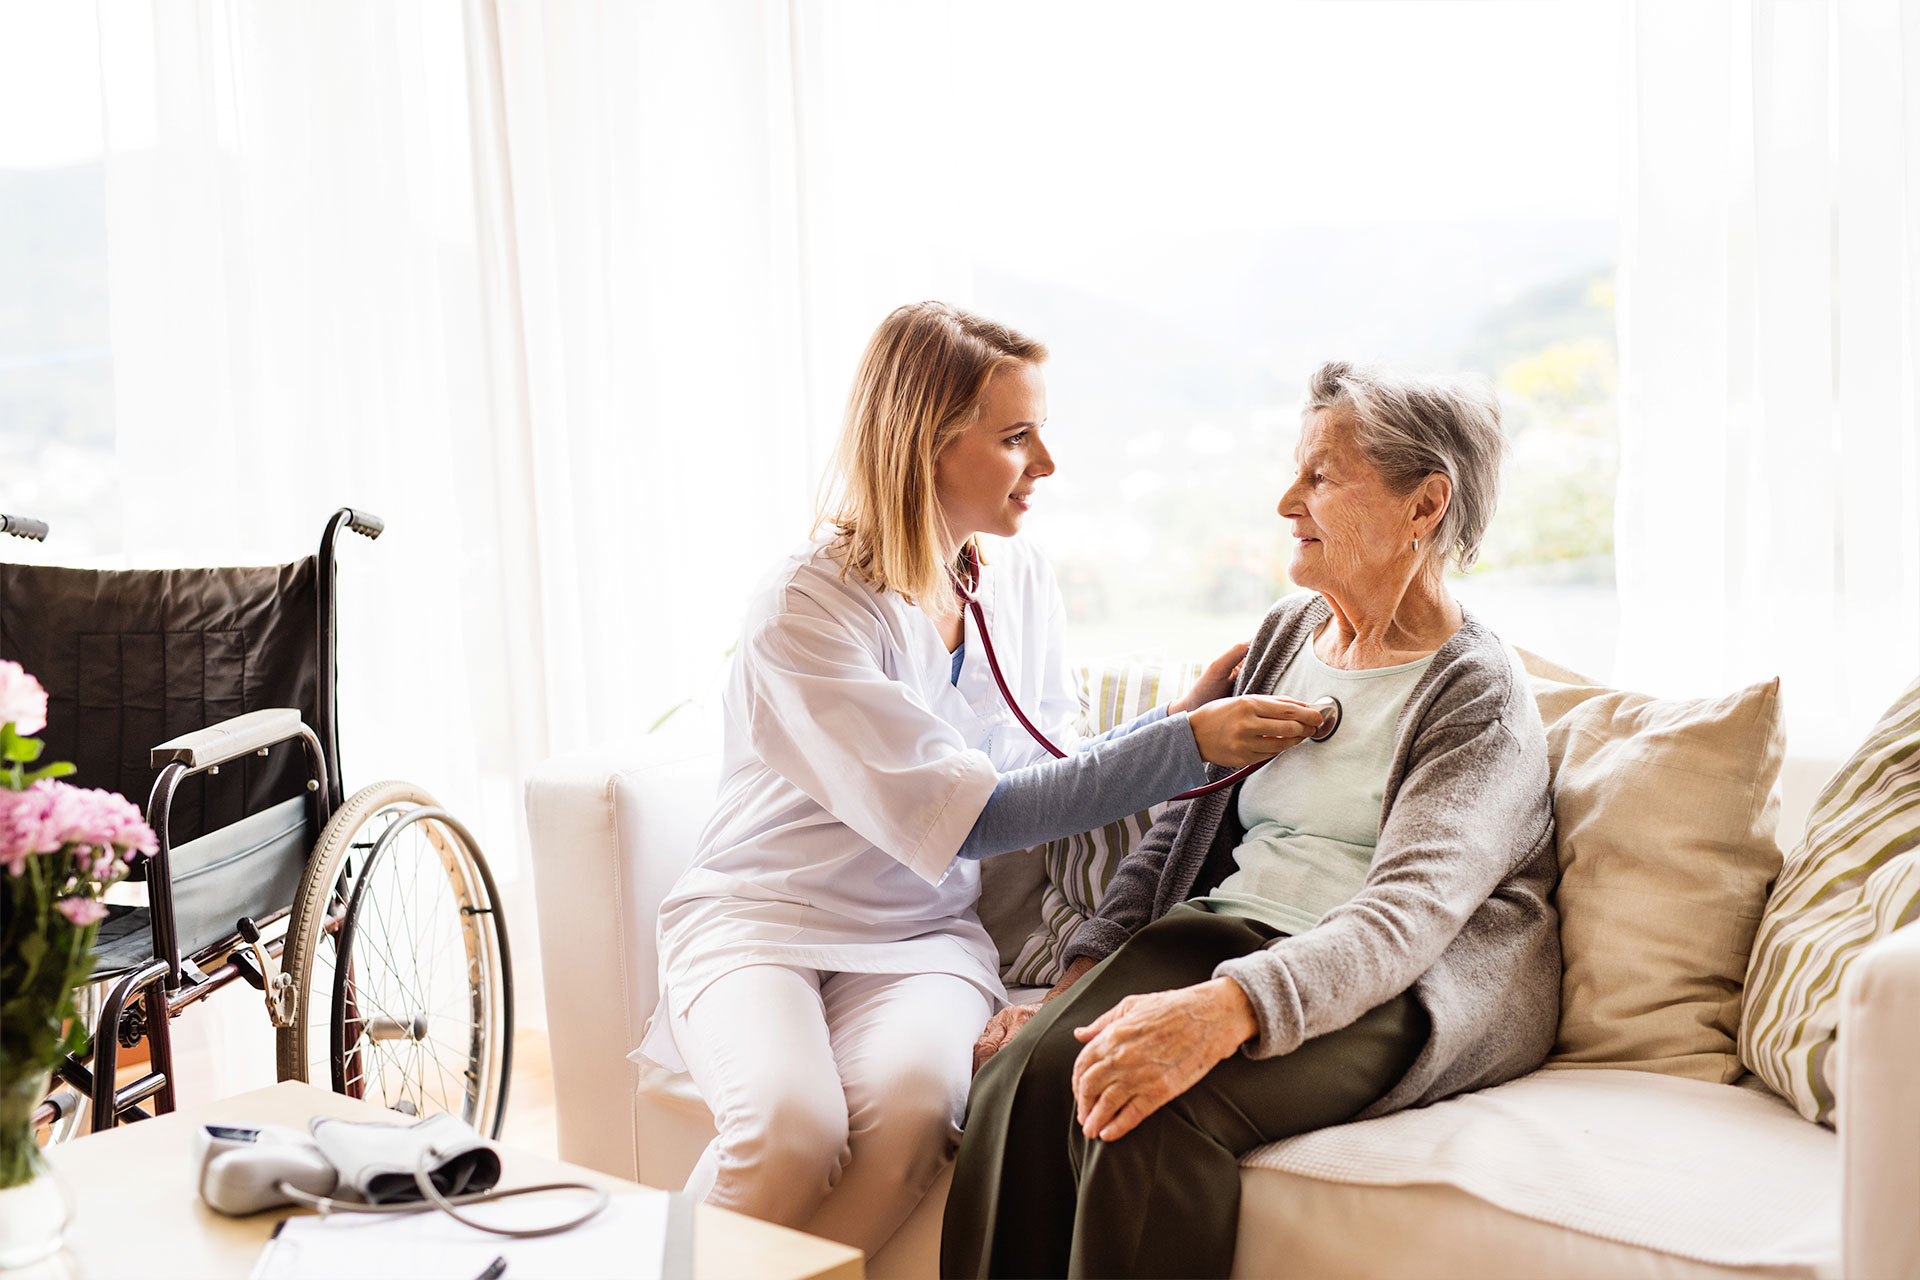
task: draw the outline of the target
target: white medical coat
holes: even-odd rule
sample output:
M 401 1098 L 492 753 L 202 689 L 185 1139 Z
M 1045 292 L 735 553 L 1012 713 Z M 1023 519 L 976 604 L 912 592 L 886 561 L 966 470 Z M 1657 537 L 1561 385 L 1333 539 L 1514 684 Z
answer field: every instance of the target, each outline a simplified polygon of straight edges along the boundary
M 951 682 L 952 657 L 929 618 L 894 592 L 879 593 L 855 574 L 842 581 L 840 564 L 823 539 L 788 557 L 753 593 L 725 690 L 723 764 L 715 811 L 698 840 L 691 865 L 664 900 L 658 925 L 662 988 L 684 1009 L 714 980 L 744 966 L 772 963 L 832 972 L 949 973 L 976 983 L 995 1003 L 1005 999 L 995 946 L 976 917 L 980 863 L 955 857 L 1003 772 L 1035 763 L 1047 754 L 1015 720 L 993 679 L 970 612 L 965 621 L 966 651 L 957 685 Z M 984 539 L 978 595 L 1008 684 L 1043 733 L 1071 751 L 1079 710 L 1065 658 L 1064 610 L 1051 567 L 1023 540 Z M 663 1001 L 639 1053 L 673 1069 L 682 1068 Z

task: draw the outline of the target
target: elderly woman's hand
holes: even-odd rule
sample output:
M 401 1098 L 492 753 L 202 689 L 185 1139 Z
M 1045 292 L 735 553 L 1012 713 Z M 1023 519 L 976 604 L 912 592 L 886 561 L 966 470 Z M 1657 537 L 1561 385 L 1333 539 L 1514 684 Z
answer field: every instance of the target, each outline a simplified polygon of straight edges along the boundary
M 1234 646 L 1214 660 L 1201 675 L 1186 695 L 1169 703 L 1168 713 L 1173 714 L 1196 709 L 1231 694 L 1242 663 L 1249 650 L 1249 644 L 1243 643 Z
M 1252 1004 L 1233 980 L 1221 978 L 1175 990 L 1128 996 L 1090 1025 L 1075 1029 L 1075 1036 L 1085 1044 L 1072 1071 L 1077 1116 L 1085 1136 L 1111 1142 L 1122 1137 L 1159 1108 L 1188 1089 L 1259 1031 Z
M 989 1021 L 973 1048 L 973 1069 L 976 1073 L 1025 1026 L 1044 1004 L 1062 995 L 1098 963 L 1092 956 L 1082 955 L 1074 958 L 1054 986 L 1042 996 L 1038 1004 L 1010 1005 L 996 1013 Z
M 1040 1009 L 1040 1004 L 1011 1004 L 994 1014 L 977 1040 L 973 1050 L 973 1071 L 977 1074 L 991 1058 L 1013 1038 Z

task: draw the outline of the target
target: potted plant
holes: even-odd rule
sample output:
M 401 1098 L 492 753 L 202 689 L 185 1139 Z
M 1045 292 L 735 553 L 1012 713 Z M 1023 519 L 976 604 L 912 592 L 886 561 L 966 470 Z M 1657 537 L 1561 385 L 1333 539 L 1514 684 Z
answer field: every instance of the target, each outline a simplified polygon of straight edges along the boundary
M 59 1249 L 71 1208 L 40 1155 L 32 1117 L 63 1054 L 83 1049 L 88 1033 L 76 1014 L 72 993 L 90 975 L 97 924 L 109 913 L 102 900 L 105 890 L 124 876 L 132 859 L 150 854 L 158 847 L 154 834 L 134 804 L 111 792 L 78 788 L 57 780 L 74 771 L 70 763 L 39 763 L 44 745 L 31 735 L 44 729 L 47 697 L 39 683 L 16 662 L 0 661 L 0 1267 L 24 1265 Z

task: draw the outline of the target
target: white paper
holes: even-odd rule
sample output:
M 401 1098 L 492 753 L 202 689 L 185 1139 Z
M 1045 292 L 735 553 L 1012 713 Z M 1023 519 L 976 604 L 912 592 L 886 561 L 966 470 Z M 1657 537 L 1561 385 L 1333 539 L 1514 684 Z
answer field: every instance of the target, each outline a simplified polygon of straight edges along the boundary
M 613 1197 L 605 1210 L 581 1226 L 550 1236 L 519 1240 L 470 1228 L 437 1211 L 403 1215 L 342 1214 L 289 1218 L 256 1263 L 252 1280 L 335 1280 L 343 1276 L 394 1276 L 414 1280 L 476 1280 L 496 1257 L 506 1259 L 505 1280 L 660 1280 L 669 1196 L 665 1192 L 646 1191 Z M 518 1198 L 495 1204 L 463 1207 L 465 1215 L 496 1226 L 536 1227 L 580 1212 L 582 1196 L 554 1194 Z

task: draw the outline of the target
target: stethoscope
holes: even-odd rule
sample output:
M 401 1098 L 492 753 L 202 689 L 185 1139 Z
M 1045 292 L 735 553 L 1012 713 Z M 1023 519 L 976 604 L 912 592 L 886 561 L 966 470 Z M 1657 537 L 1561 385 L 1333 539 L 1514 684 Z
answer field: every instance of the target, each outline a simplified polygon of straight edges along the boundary
M 1068 754 L 1053 743 L 1034 725 L 1020 706 L 1002 672 L 987 626 L 983 610 L 975 594 L 978 586 L 979 570 L 973 542 L 969 540 L 962 548 L 962 559 L 967 575 L 964 585 L 958 574 L 950 575 L 956 596 L 970 610 L 993 677 L 1006 703 L 1018 721 L 1037 743 L 1058 759 Z M 1193 799 L 1231 787 L 1271 761 L 1271 757 L 1243 767 L 1218 780 L 1170 797 L 1170 801 Z M 1322 724 L 1309 740 L 1324 743 L 1337 729 L 1343 712 L 1338 699 L 1329 695 L 1307 705 L 1321 714 Z

